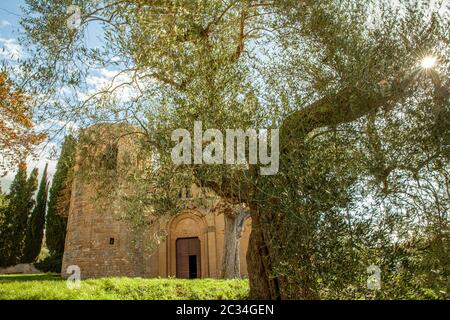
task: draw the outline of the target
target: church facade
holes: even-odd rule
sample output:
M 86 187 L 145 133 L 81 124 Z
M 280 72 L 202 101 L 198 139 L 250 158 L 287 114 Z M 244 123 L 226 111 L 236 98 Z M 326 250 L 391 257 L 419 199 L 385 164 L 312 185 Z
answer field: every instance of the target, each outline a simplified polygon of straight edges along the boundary
M 204 195 L 201 188 L 194 185 L 187 191 L 180 194 L 181 200 L 185 202 L 185 208 L 175 215 L 155 218 L 144 232 L 144 239 L 136 237 L 136 232 L 128 223 L 117 217 L 117 206 L 113 206 L 113 200 L 109 204 L 101 204 L 92 199 L 98 190 L 78 175 L 83 159 L 78 153 L 73 178 L 62 271 L 62 276 L 69 276 L 66 272 L 69 266 L 79 266 L 82 278 L 113 276 L 200 278 L 217 278 L 221 276 L 225 236 L 224 232 L 225 226 L 224 212 L 217 205 L 213 209 L 195 205 L 193 200 Z M 238 244 L 240 270 L 242 278 L 247 275 L 246 255 L 251 225 L 250 217 L 242 222 L 240 237 Z M 128 148 L 128 143 L 125 141 L 118 144 L 119 159 L 123 148 Z

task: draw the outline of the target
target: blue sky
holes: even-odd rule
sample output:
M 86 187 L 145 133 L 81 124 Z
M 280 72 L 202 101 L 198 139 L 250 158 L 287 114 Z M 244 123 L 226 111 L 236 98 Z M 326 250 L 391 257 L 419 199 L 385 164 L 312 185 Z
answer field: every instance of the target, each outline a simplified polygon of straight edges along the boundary
M 21 13 L 21 8 L 19 7 L 23 4 L 23 0 L 18 0 L 8 1 L 2 0 L 0 3 L 0 48 L 4 48 L 3 53 L 0 58 L 5 58 L 5 55 L 10 53 L 10 51 L 14 51 L 18 49 L 17 45 L 18 29 L 20 28 L 19 21 Z M 16 54 L 20 54 L 17 51 Z M 8 50 L 8 52 L 4 52 Z
M 20 7 L 24 2 L 21 0 L 1 0 L 0 3 L 0 60 L 9 60 L 9 58 L 18 58 L 23 52 L 22 48 L 17 40 L 19 33 L 20 26 L 19 21 L 22 11 Z M 9 173 L 6 177 L 0 179 L 2 190 L 7 190 L 13 177 L 13 173 Z M 50 164 L 52 171 L 54 171 L 54 163 Z M 36 162 L 36 166 L 40 167 L 42 165 Z
M 18 40 L 21 33 L 20 19 L 23 14 L 22 8 L 25 4 L 25 0 L 0 0 L 0 62 L 6 61 L 9 65 L 14 65 L 18 58 L 26 58 L 26 48 L 22 47 Z M 115 77 L 118 71 L 110 68 L 103 68 L 92 70 L 87 80 L 90 92 L 94 92 L 102 87 L 112 83 L 116 78 L 120 82 L 124 82 L 129 81 L 126 75 L 119 77 Z M 56 164 L 56 159 L 48 157 L 51 151 L 58 148 L 59 144 L 63 139 L 59 136 L 59 140 L 55 139 L 46 142 L 46 148 L 40 151 L 37 155 L 37 159 L 28 159 L 28 170 L 30 171 L 36 166 L 41 173 L 46 163 L 49 163 L 49 174 L 51 177 L 55 170 Z M 96 47 L 102 45 L 100 26 L 94 23 L 87 26 L 83 33 L 85 44 L 89 47 Z M 8 173 L 5 177 L 0 178 L 0 185 L 3 191 L 7 191 L 12 180 L 16 172 L 13 171 Z M 51 119 L 51 125 L 59 126 L 62 121 L 57 119 Z M 127 96 L 127 92 L 121 92 L 122 96 Z M 37 124 L 41 126 L 46 124 Z
M 16 59 L 24 57 L 26 50 L 21 46 L 17 40 L 21 32 L 20 24 L 19 22 L 22 11 L 21 6 L 25 4 L 23 0 L 0 0 L 0 61 L 6 61 L 7 63 L 14 64 Z M 50 158 L 46 152 L 39 154 L 38 159 L 28 159 L 28 169 L 29 171 L 36 167 L 37 167 L 41 174 L 45 165 L 47 162 L 49 165 L 49 173 L 51 177 L 55 171 L 56 161 Z M 7 191 L 12 180 L 14 178 L 15 172 L 12 171 L 4 177 L 0 179 L 0 185 L 3 191 Z
M 20 17 L 23 13 L 21 7 L 25 5 L 25 0 L 0 0 L 0 38 L 5 39 L 12 39 L 16 40 L 20 32 L 20 22 L 19 24 Z M 92 24 L 88 26 L 88 27 L 84 35 L 87 42 L 90 46 L 97 46 L 101 44 L 99 37 L 98 26 Z M 3 47 L 4 44 L 0 42 L 0 47 Z
M 12 24 L 12 27 L 19 27 L 19 23 L 18 22 L 20 14 L 21 16 L 21 11 L 20 7 L 23 3 L 25 1 L 21 0 L 2 0 L 0 3 L 0 21 L 7 21 Z M 12 31 L 7 29 L 13 29 L 11 28 L 2 28 L 0 33 L 5 36 L 5 32 Z

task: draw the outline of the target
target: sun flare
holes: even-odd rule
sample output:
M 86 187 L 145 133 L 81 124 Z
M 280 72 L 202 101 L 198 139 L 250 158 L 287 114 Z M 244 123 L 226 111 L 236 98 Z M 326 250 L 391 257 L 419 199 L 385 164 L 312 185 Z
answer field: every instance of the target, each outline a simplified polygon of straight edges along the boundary
M 433 68 L 436 64 L 436 58 L 432 56 L 426 56 L 421 60 L 421 64 L 422 68 L 427 69 Z

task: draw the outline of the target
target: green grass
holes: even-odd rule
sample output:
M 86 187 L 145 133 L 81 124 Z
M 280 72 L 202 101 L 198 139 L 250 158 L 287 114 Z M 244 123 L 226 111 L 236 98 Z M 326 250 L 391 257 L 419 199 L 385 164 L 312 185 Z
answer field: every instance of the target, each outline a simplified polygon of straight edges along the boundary
M 248 297 L 249 286 L 247 280 L 227 280 L 205 279 L 186 280 L 170 278 L 166 279 L 157 278 L 153 279 L 116 277 L 82 280 L 80 289 L 69 289 L 65 280 L 58 275 L 52 274 L 44 274 L 40 275 L 0 275 L 0 300 L 11 299 L 20 300 L 24 299 L 31 300 L 65 300 L 69 299 L 76 300 L 117 299 L 126 300 L 151 300 L 158 299 L 162 300 L 191 299 L 197 300 L 208 299 L 221 299 L 225 300 L 244 299 Z

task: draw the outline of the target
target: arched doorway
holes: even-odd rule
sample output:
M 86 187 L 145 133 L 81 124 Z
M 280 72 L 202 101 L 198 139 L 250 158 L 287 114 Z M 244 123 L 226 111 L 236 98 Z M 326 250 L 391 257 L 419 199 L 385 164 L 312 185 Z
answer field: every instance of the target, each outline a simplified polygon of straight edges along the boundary
M 168 234 L 168 272 L 169 276 L 175 276 L 181 278 L 205 278 L 209 276 L 208 257 L 207 225 L 204 217 L 199 212 L 193 211 L 188 211 L 175 216 L 169 223 Z
M 178 238 L 176 241 L 176 277 L 178 278 L 191 279 L 200 278 L 201 274 L 201 248 L 200 241 L 198 237 L 192 238 Z

